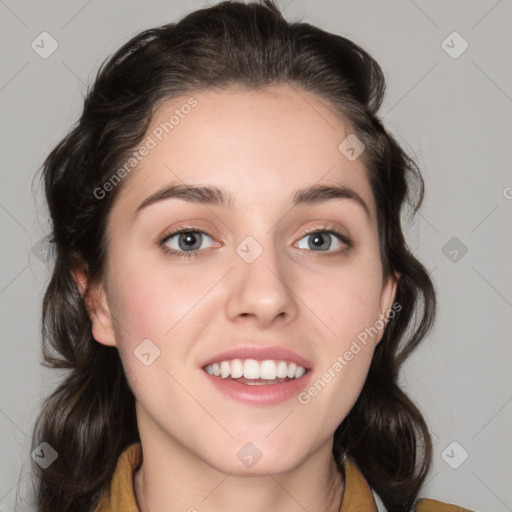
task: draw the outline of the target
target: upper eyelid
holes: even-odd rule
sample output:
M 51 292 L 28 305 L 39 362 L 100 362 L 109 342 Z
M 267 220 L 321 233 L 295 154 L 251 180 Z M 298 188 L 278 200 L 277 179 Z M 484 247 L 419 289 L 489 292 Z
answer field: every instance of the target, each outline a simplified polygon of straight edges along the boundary
M 318 233 L 324 233 L 331 234 L 338 238 L 341 242 L 351 247 L 353 244 L 352 238 L 347 235 L 343 233 L 339 229 L 328 227 L 324 228 L 318 228 L 311 230 L 313 231 L 308 231 L 303 234 L 299 240 L 307 236 Z
M 303 237 L 304 236 L 318 232 L 332 232 L 335 234 L 344 234 L 340 232 L 342 231 L 342 230 L 333 226 L 332 226 L 327 225 L 323 227 L 321 226 L 308 229 L 303 233 Z M 349 238 L 348 235 L 342 235 L 344 236 L 348 238 Z
M 206 235 L 213 239 L 214 237 L 209 233 L 205 230 L 201 228 L 201 229 L 189 227 L 182 227 L 184 228 L 179 228 L 161 236 L 158 238 L 159 244 L 163 244 L 173 237 L 185 233 L 189 233 L 189 232 L 205 234 Z
M 197 227 L 189 226 L 184 226 L 171 231 L 166 235 L 162 235 L 162 237 L 168 237 L 186 232 L 197 232 L 205 234 L 211 237 L 213 236 L 205 229 Z M 309 234 L 313 234 L 317 232 L 324 232 L 331 231 L 338 232 L 342 231 L 334 226 L 326 225 L 324 226 L 318 226 L 313 228 L 309 228 L 303 233 L 303 237 Z M 348 238 L 348 235 L 343 235 Z
M 306 230 L 299 239 L 300 240 L 306 236 L 318 233 L 327 233 L 332 234 L 340 239 L 344 243 L 352 243 L 351 237 L 342 233 L 341 230 L 332 226 L 327 225 L 323 226 L 317 226 Z M 166 243 L 171 238 L 180 234 L 191 232 L 204 234 L 213 239 L 214 238 L 209 232 L 202 228 L 190 226 L 184 226 L 172 231 L 168 234 L 159 237 L 159 245 Z M 204 250 L 200 249 L 195 251 L 189 251 L 192 252 L 199 252 Z

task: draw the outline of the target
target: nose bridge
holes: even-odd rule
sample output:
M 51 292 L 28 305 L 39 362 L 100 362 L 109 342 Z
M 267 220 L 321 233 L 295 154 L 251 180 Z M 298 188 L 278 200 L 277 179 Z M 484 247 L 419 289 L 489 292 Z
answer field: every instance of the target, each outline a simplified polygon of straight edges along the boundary
M 248 236 L 239 243 L 235 250 L 234 271 L 231 276 L 232 282 L 230 289 L 227 307 L 227 312 L 231 319 L 241 316 L 253 316 L 262 324 L 267 324 L 277 317 L 291 317 L 295 315 L 295 301 L 288 281 L 291 279 L 290 268 L 286 265 L 284 253 L 279 252 L 283 250 L 275 244 L 273 236 L 264 233 L 254 236 Z

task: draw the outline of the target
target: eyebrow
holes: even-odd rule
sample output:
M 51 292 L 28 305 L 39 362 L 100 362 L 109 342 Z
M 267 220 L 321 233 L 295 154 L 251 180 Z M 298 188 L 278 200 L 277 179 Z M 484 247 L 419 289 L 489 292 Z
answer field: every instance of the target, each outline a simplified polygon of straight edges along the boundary
M 141 211 L 149 206 L 161 201 L 172 199 L 177 199 L 193 203 L 232 208 L 235 202 L 234 197 L 231 193 L 215 186 L 205 185 L 173 184 L 157 191 L 146 198 L 137 208 L 132 217 L 132 223 Z M 362 198 L 356 191 L 349 187 L 341 184 L 333 185 L 318 185 L 316 184 L 296 191 L 292 194 L 291 199 L 292 207 L 307 204 L 316 204 L 335 199 L 347 199 L 355 201 L 358 205 L 362 207 L 368 217 L 370 215 L 370 211 L 367 205 Z

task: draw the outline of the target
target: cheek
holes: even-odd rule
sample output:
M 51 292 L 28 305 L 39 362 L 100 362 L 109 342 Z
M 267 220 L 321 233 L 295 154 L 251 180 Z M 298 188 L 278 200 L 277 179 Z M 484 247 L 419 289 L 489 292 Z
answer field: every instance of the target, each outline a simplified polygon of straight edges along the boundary
M 154 339 L 157 344 L 168 341 L 174 329 L 179 326 L 180 330 L 190 325 L 186 318 L 193 310 L 199 299 L 205 295 L 215 282 L 216 277 L 212 272 L 204 274 L 200 273 L 192 275 L 188 278 L 184 277 L 183 272 L 171 272 L 167 269 L 160 269 L 147 265 L 127 265 L 123 267 L 117 267 L 112 275 L 112 284 L 111 291 L 115 298 L 113 302 L 113 313 L 118 321 L 121 339 L 126 341 L 128 332 L 133 343 L 141 341 L 146 338 Z
M 367 264 L 353 265 L 342 268 L 331 269 L 331 272 L 306 276 L 302 282 L 302 289 L 301 294 L 312 311 L 321 320 L 325 327 L 326 339 L 330 340 L 329 344 L 340 348 L 365 329 L 372 327 L 379 318 L 382 288 L 380 266 L 370 262 Z
M 115 321 L 114 325 L 117 347 L 128 379 L 134 392 L 141 401 L 155 401 L 152 390 L 172 386 L 174 382 L 165 369 L 175 375 L 194 369 L 190 355 L 194 340 L 201 338 L 202 326 L 207 324 L 213 310 L 207 299 L 200 301 L 223 275 L 212 272 L 197 272 L 186 274 L 182 271 L 161 270 L 152 265 L 135 264 L 124 261 L 123 265 L 116 265 L 110 275 L 109 295 L 114 299 L 108 302 Z M 148 361 L 155 361 L 145 366 Z M 199 315 L 202 321 L 198 321 Z
M 323 335 L 318 342 L 316 351 L 321 357 L 321 361 L 316 370 L 316 378 L 302 396 L 298 397 L 301 404 L 316 410 L 314 415 L 325 419 L 331 428 L 335 429 L 348 413 L 358 397 L 364 384 L 374 352 L 374 348 L 385 325 L 382 321 L 380 313 L 382 286 L 382 276 L 380 262 L 376 257 L 360 260 L 344 267 L 338 267 L 325 274 L 316 274 L 314 279 L 304 279 L 302 288 L 304 301 L 321 321 Z

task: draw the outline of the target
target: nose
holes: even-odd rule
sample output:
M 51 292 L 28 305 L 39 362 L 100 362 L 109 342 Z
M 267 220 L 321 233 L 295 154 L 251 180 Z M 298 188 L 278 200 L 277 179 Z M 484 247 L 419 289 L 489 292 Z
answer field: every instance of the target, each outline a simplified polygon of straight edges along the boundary
M 262 246 L 263 251 L 255 260 L 245 259 L 236 252 L 234 256 L 235 267 L 229 275 L 229 294 L 226 306 L 228 316 L 231 321 L 238 322 L 251 322 L 261 328 L 269 326 L 273 323 L 283 324 L 292 320 L 297 315 L 297 306 L 296 297 L 293 292 L 293 272 L 285 260 L 284 254 L 278 254 L 271 243 Z

